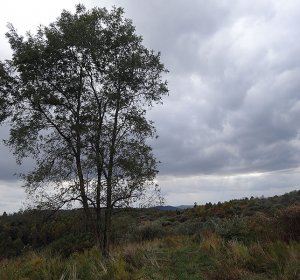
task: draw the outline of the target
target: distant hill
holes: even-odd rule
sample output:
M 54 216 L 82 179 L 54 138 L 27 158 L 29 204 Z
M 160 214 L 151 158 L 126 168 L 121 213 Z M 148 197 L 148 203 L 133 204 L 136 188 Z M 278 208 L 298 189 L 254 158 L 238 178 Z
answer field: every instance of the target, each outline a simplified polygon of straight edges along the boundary
M 169 205 L 165 206 L 158 206 L 155 208 L 161 211 L 174 211 L 188 209 L 194 207 L 191 205 L 186 205 L 172 206 Z
M 259 226 L 257 235 L 265 228 L 269 233 L 269 227 L 273 227 L 273 232 L 279 232 L 275 227 L 283 226 L 288 222 L 293 222 L 291 227 L 283 230 L 282 238 L 288 239 L 292 236 L 300 237 L 300 189 L 286 194 L 267 198 L 263 197 L 258 198 L 253 197 L 233 200 L 221 203 L 207 203 L 203 205 L 185 205 L 173 206 L 169 205 L 150 208 L 133 208 L 115 209 L 114 214 L 112 239 L 115 244 L 131 241 L 138 241 L 164 237 L 166 234 L 181 235 L 193 235 L 208 229 L 216 232 L 225 238 L 251 238 L 252 226 Z M 45 248 L 68 256 L 74 252 L 83 251 L 94 246 L 96 242 L 93 233 L 88 227 L 83 209 L 58 210 L 58 211 L 31 209 L 12 214 L 3 213 L 0 217 L 0 259 L 18 256 L 29 250 L 39 250 Z M 249 236 L 245 236 L 244 229 L 248 230 Z
M 179 205 L 181 206 L 176 206 L 177 208 L 182 209 L 187 209 L 192 208 L 195 206 L 193 205 Z
M 216 212 L 220 212 L 219 209 L 225 216 L 230 214 L 239 215 L 248 215 L 257 211 L 264 212 L 273 213 L 276 209 L 280 209 L 294 204 L 300 203 L 300 190 L 296 190 L 282 195 L 276 195 L 272 197 L 254 197 L 238 199 L 234 199 L 229 201 L 221 202 L 213 204 L 214 203 L 209 202 L 204 205 L 197 205 L 196 208 L 197 209 L 205 208 L 206 214 L 210 215 L 215 216 Z M 164 206 L 158 206 L 154 208 L 163 211 L 175 211 L 180 210 L 189 209 L 193 210 L 194 205 L 183 205 L 175 206 L 168 205 Z
M 154 207 L 157 209 L 161 211 L 174 211 L 181 210 L 181 208 L 173 206 L 168 205 L 166 206 L 160 206 Z
M 290 280 L 299 279 L 300 247 L 300 190 L 281 195 L 267 198 L 246 198 L 216 203 L 209 202 L 204 205 L 196 205 L 164 206 L 148 208 L 129 208 L 117 209 L 113 212 L 112 237 L 113 258 L 104 259 L 100 254 L 93 231 L 88 226 L 83 209 L 63 210 L 57 211 L 55 215 L 50 215 L 52 211 L 28 210 L 10 215 L 0 215 L 0 264 L 0 279 L 55 279 L 73 279 L 72 275 L 88 275 L 86 279 L 98 279 L 99 274 L 104 279 L 136 279 L 140 275 L 147 280 L 150 272 L 155 271 L 155 279 L 187 279 L 191 280 L 202 279 L 212 280 L 239 279 L 283 279 Z M 157 260 L 164 260 L 164 266 L 158 266 Z M 102 266 L 95 265 L 101 262 Z

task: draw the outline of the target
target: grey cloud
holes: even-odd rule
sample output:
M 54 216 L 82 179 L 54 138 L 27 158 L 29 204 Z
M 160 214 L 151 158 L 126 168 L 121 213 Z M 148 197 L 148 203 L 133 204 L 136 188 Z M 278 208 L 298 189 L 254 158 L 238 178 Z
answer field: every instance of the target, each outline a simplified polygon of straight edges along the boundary
M 299 185 L 294 183 L 300 181 L 299 170 L 286 170 L 282 172 L 274 172 L 262 174 L 234 175 L 236 176 L 219 176 L 209 175 L 211 176 L 176 177 L 178 178 L 161 176 L 158 177 L 158 182 L 164 186 L 163 193 L 169 202 L 174 205 L 179 202 L 192 204 L 194 202 L 200 203 L 202 204 L 210 201 L 215 203 L 219 201 L 223 201 L 245 197 L 256 196 L 254 197 L 279 195 L 299 188 Z
M 195 196 L 213 200 L 213 192 L 217 198 L 229 198 L 235 195 L 243 196 L 243 191 L 250 196 L 265 192 L 270 195 L 280 190 L 291 190 L 292 186 L 297 187 L 298 177 L 294 174 L 290 176 L 276 175 L 279 170 L 299 167 L 300 137 L 299 123 L 300 117 L 300 55 L 299 33 L 300 15 L 300 4 L 292 0 L 256 0 L 252 1 L 242 0 L 209 1 L 153 0 L 143 1 L 137 0 L 123 1 L 85 1 L 88 7 L 99 5 L 110 5 L 124 6 L 127 17 L 132 19 L 137 28 L 137 33 L 143 35 L 145 44 L 149 47 L 162 52 L 162 60 L 171 73 L 166 75 L 169 82 L 170 96 L 164 99 L 164 106 L 157 106 L 149 113 L 149 117 L 154 120 L 160 137 L 155 141 L 151 141 L 155 155 L 161 161 L 159 182 L 170 201 L 180 200 L 185 192 L 188 200 Z M 0 178 L 11 178 L 14 161 L 3 147 L 0 147 L 5 159 L 0 159 L 1 169 Z M 260 177 L 246 176 L 247 173 L 276 171 Z
M 197 53 L 198 48 L 205 39 L 216 31 L 229 20 L 230 8 L 218 1 L 194 1 L 190 0 L 186 1 L 175 0 L 159 1 L 140 1 L 137 0 L 128 2 L 116 1 L 117 5 L 125 6 L 125 11 L 128 16 L 134 19 L 134 23 L 137 27 L 138 33 L 142 34 L 146 45 L 162 52 L 162 57 L 164 62 L 172 73 L 189 73 L 196 71 L 201 60 Z
M 23 190 L 20 186 L 20 182 L 8 182 L 4 180 L 0 180 L 0 187 L 1 185 L 0 192 L 0 198 L 1 196 L 0 205 L 0 214 L 1 214 L 5 211 L 10 213 L 16 211 L 18 211 L 23 206 L 23 202 L 25 199 L 25 194 Z
M 279 2 L 270 1 L 268 6 L 255 2 L 255 9 L 250 9 L 242 0 L 243 5 L 231 5 L 233 12 L 227 14 L 229 19 L 215 30 L 210 30 L 203 41 L 193 50 L 194 55 L 186 53 L 190 59 L 183 59 L 175 47 L 169 55 L 180 59 L 185 74 L 171 73 L 170 85 L 171 93 L 170 101 L 166 100 L 163 110 L 154 115 L 160 136 L 158 143 L 154 145 L 156 153 L 162 161 L 162 174 L 200 174 L 226 172 L 233 173 L 260 171 L 267 171 L 296 167 L 300 164 L 297 156 L 300 146 L 295 144 L 299 139 L 299 129 L 298 125 L 300 101 L 299 93 L 300 85 L 298 81 L 300 63 L 295 53 L 299 52 L 299 48 L 290 43 L 298 36 L 298 19 L 290 20 L 288 25 L 282 20 L 289 11 L 281 11 Z M 199 32 L 198 38 L 204 38 Z M 195 59 L 191 66 L 189 61 Z M 201 10 L 197 11 L 201 18 Z M 186 65 L 191 72 L 185 70 Z M 180 22 L 180 17 L 174 23 Z M 199 21 L 195 16 L 194 21 Z M 293 12 L 295 18 L 297 13 Z
M 4 139 L 8 139 L 9 135 L 9 129 L 8 127 L 0 126 L 0 180 L 2 180 L 8 182 L 12 182 L 16 181 L 20 179 L 20 175 L 21 173 L 25 173 L 32 169 L 34 165 L 32 160 L 28 159 L 24 159 L 23 163 L 21 166 L 16 164 L 16 161 L 14 157 L 12 152 L 9 150 L 7 146 L 5 146 L 2 140 Z

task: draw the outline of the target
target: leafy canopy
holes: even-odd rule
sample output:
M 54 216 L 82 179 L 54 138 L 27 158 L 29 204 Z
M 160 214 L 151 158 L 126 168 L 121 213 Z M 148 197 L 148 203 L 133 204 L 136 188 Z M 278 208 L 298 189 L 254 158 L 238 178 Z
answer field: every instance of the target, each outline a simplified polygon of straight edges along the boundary
M 130 203 L 142 197 L 148 187 L 152 184 L 157 172 L 157 163 L 147 139 L 157 136 L 152 122 L 146 118 L 147 109 L 162 101 L 162 97 L 168 93 L 167 82 L 162 79 L 162 75 L 166 70 L 160 60 L 160 54 L 146 48 L 142 44 L 142 38 L 136 34 L 131 21 L 123 18 L 123 9 L 114 7 L 110 12 L 105 9 L 95 8 L 87 12 L 82 5 L 78 5 L 74 14 L 64 10 L 58 20 L 47 27 L 40 26 L 35 35 L 28 33 L 25 38 L 18 34 L 12 25 L 7 35 L 13 51 L 13 59 L 0 64 L 0 80 L 2 119 L 6 119 L 11 126 L 10 137 L 7 142 L 20 164 L 24 157 L 31 156 L 37 165 L 34 170 L 24 175 L 25 187 L 33 200 L 43 206 L 58 207 L 78 201 L 86 208 L 114 207 Z

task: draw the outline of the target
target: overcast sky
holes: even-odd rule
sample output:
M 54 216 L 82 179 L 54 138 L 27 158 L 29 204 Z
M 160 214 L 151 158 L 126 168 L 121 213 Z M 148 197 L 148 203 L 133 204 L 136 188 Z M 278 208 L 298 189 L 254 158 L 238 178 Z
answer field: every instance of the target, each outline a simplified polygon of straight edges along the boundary
M 166 77 L 169 83 L 170 95 L 164 99 L 164 104 L 153 109 L 149 115 L 155 122 L 160 137 L 152 144 L 156 156 L 161 161 L 158 179 L 167 204 L 175 205 L 224 201 L 229 199 L 253 196 L 269 196 L 299 189 L 300 169 L 300 36 L 300 2 L 292 0 L 227 0 L 161 0 L 91 1 L 80 1 L 88 8 L 116 5 L 124 7 L 126 17 L 132 19 L 138 34 L 142 35 L 146 46 L 162 53 L 162 61 L 170 72 Z M 7 22 L 11 22 L 20 33 L 30 30 L 34 32 L 39 24 L 47 25 L 58 17 L 62 9 L 73 10 L 78 1 L 66 0 L 61 1 L 12 0 L 0 2 L 0 60 L 10 58 L 11 52 L 5 36 Z M 20 187 L 21 183 L 13 174 L 29 168 L 30 164 L 18 167 L 8 149 L 1 144 L 0 149 L 0 213 L 4 211 L 17 211 L 22 205 L 25 195 Z M 7 136 L 7 128 L 1 127 L 1 139 Z

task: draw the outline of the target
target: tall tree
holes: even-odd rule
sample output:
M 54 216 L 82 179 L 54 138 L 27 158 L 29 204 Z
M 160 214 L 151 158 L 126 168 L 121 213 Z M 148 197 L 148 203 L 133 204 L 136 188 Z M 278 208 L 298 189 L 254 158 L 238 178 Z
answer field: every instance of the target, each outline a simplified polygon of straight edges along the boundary
M 76 202 L 80 202 L 105 254 L 109 255 L 112 213 L 114 207 L 127 205 L 141 198 L 150 186 L 154 186 L 154 179 L 157 172 L 157 162 L 146 139 L 157 136 L 152 122 L 146 118 L 147 109 L 162 101 L 162 97 L 168 93 L 167 84 L 162 75 L 166 70 L 160 60 L 160 54 L 148 49 L 142 45 L 142 38 L 135 33 L 135 29 L 130 20 L 124 18 L 122 8 L 114 8 L 110 11 L 98 8 L 87 11 L 82 5 L 78 5 L 74 14 L 64 10 L 58 20 L 47 27 L 40 27 L 35 35 L 28 33 L 25 39 L 11 26 L 7 34 L 13 53 L 12 60 L 2 63 L 0 83 L 3 117 L 11 124 L 10 137 L 7 142 L 20 164 L 24 157 L 30 156 L 36 161 L 35 170 L 24 175 L 25 187 L 30 196 L 42 207 L 59 207 Z M 103 221 L 101 212 L 105 208 Z

